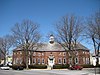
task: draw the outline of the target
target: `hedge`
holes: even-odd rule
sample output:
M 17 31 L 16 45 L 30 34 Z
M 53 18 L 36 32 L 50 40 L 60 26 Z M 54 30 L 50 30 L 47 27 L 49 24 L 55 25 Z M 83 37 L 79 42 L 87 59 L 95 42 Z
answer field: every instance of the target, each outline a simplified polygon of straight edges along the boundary
M 47 65 L 29 65 L 29 69 L 47 69 Z
M 100 67 L 100 64 L 95 66 L 94 66 L 90 64 L 83 64 L 85 65 L 80 65 L 84 68 L 89 68 Z
M 64 69 L 69 67 L 69 64 L 64 64 L 66 65 L 62 64 L 57 64 L 53 66 L 53 69 Z

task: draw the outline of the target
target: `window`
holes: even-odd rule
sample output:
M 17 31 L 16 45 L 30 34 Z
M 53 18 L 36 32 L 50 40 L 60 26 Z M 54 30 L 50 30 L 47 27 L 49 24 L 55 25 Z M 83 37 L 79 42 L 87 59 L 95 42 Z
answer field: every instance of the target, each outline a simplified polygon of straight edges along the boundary
M 42 53 L 42 56 L 44 56 L 44 53 Z
M 61 52 L 59 52 L 59 55 L 61 55 Z
M 78 55 L 78 51 L 76 51 L 76 55 Z
M 33 58 L 33 64 L 37 63 L 36 62 L 36 58 Z
M 41 56 L 41 53 L 38 53 L 38 56 Z
M 58 64 L 62 64 L 62 59 L 60 57 L 58 60 Z
M 16 58 L 16 64 L 21 64 L 22 62 L 22 58 Z
M 69 64 L 72 64 L 72 58 L 69 58 Z
M 42 64 L 44 64 L 44 58 L 42 58 Z
M 63 52 L 63 56 L 66 56 L 66 52 Z
M 38 64 L 40 64 L 40 58 L 38 58 Z
M 66 64 L 66 58 L 63 59 L 63 64 Z
M 83 57 L 83 62 L 85 65 L 85 57 Z
M 77 56 L 75 59 L 75 64 L 78 64 L 78 60 L 79 61 Z
M 86 58 L 86 64 L 89 64 L 89 58 Z
M 37 54 L 34 52 L 33 55 L 34 56 Z
M 84 50 L 83 53 L 84 55 Z

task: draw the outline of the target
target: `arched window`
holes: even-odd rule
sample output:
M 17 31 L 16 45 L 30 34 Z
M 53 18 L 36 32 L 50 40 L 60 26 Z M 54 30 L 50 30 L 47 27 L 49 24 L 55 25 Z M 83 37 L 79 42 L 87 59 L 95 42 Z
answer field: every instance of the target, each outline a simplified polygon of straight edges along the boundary
M 79 61 L 77 56 L 75 59 L 75 64 L 78 64 L 78 60 Z
M 66 58 L 63 59 L 63 64 L 66 64 Z

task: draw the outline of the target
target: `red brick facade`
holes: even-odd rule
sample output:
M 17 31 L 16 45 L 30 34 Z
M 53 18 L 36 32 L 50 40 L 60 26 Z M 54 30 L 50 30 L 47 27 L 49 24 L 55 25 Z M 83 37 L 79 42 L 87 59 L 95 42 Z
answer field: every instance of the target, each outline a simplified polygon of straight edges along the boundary
M 48 52 L 44 51 L 38 51 L 32 52 L 32 55 L 29 50 L 29 56 L 28 54 L 29 58 L 29 64 L 48 64 L 48 57 L 51 55 L 53 55 L 55 60 L 55 62 L 53 63 L 58 64 L 70 64 L 70 61 L 72 61 L 72 58 L 71 60 L 70 55 L 68 51 L 67 52 L 65 51 L 46 51 Z M 90 57 L 90 55 L 89 50 L 77 50 L 76 59 L 77 59 L 76 63 L 81 65 L 84 64 L 89 64 L 90 62 L 89 63 Z M 24 51 L 20 50 L 16 50 L 18 51 L 13 51 L 13 64 L 24 64 L 25 62 L 25 55 Z M 31 56 L 32 58 L 33 59 L 30 58 Z
M 52 61 L 53 65 L 58 64 L 81 64 L 79 65 L 86 64 L 90 64 L 90 54 L 88 49 L 79 43 L 77 43 L 75 50 L 67 51 L 69 50 L 65 51 L 65 50 L 61 45 L 55 42 L 54 41 L 54 37 L 52 36 L 51 35 L 49 43 L 45 44 L 37 45 L 38 49 L 34 51 L 35 50 L 29 50 L 28 53 L 28 57 L 29 65 L 40 64 L 44 64 L 48 65 L 48 61 L 50 65 L 50 61 L 51 63 Z M 16 48 L 13 52 L 13 64 L 25 64 L 26 59 L 25 52 L 24 50 L 20 48 Z

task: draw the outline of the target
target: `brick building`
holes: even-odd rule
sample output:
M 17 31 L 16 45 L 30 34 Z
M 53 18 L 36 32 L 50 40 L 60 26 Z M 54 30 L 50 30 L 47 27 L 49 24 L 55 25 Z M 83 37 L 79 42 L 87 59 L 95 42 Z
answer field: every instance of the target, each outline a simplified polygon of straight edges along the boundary
M 59 64 L 78 64 L 82 65 L 85 64 L 90 64 L 89 59 L 90 61 L 90 53 L 88 49 L 79 43 L 78 44 L 77 42 L 76 49 L 71 51 L 65 51 L 65 50 L 61 45 L 54 41 L 54 37 L 52 36 L 51 35 L 49 42 L 50 43 L 44 43 L 35 45 L 38 47 L 36 50 L 28 50 L 28 61 L 29 65 L 40 64 L 52 65 Z M 25 64 L 25 59 L 26 61 L 25 56 L 25 51 L 21 48 L 23 47 L 20 47 L 13 50 L 13 64 Z M 71 58 L 72 54 L 70 53 L 73 51 L 74 54 L 75 52 L 75 58 L 73 59 Z

